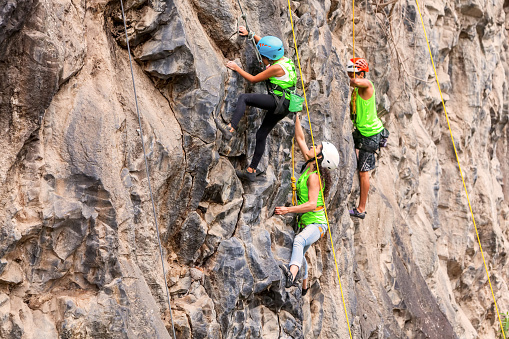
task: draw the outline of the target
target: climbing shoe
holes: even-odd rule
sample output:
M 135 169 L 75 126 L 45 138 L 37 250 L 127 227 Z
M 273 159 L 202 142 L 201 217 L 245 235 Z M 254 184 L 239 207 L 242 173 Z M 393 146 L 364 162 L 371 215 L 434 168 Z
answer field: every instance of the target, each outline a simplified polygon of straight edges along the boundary
M 307 289 L 302 288 L 302 294 L 301 292 L 302 296 L 305 296 L 307 293 L 309 289 L 310 288 L 305 288 Z
M 293 284 L 295 279 L 289 268 L 285 265 L 280 264 L 279 266 L 281 269 L 286 279 L 285 286 L 287 288 L 291 287 Z
M 231 127 L 226 124 L 220 119 L 216 117 L 214 120 L 218 129 L 222 132 L 223 135 L 226 140 L 230 140 L 233 136 L 233 132 L 231 132 L 232 127 Z
M 350 216 L 355 217 L 362 219 L 364 219 L 367 212 L 363 212 L 361 213 L 356 209 L 358 208 L 354 208 L 351 210 L 349 210 Z
M 256 172 L 248 172 L 247 169 L 242 169 L 244 170 L 236 170 L 236 173 L 239 178 L 239 179 L 248 181 L 253 182 L 256 180 Z

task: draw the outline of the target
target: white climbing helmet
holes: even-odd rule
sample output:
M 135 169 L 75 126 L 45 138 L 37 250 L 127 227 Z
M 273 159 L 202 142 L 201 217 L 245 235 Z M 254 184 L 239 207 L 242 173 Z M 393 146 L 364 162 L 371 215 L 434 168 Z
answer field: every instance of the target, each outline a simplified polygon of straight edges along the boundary
M 332 170 L 337 168 L 339 164 L 339 153 L 337 149 L 333 144 L 329 142 L 323 141 L 322 144 L 323 147 L 321 152 L 323 156 L 322 167 Z
M 358 58 L 360 57 L 357 58 L 348 60 L 347 65 L 347 72 L 354 72 L 356 73 L 364 71 L 365 72 L 369 72 L 369 67 L 367 61 L 363 58 Z

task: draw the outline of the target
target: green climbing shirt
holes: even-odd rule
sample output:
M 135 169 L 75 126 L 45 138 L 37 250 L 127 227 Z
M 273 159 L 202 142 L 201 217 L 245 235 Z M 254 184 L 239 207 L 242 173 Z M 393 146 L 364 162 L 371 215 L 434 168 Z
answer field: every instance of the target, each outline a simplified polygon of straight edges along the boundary
M 354 92 L 356 111 L 356 120 L 352 122 L 359 131 L 363 136 L 368 137 L 380 133 L 384 128 L 384 127 L 381 121 L 378 117 L 376 108 L 375 89 L 373 84 L 370 80 L 370 82 L 373 87 L 373 95 L 367 100 L 362 99 L 358 92 L 358 88 L 354 88 Z
M 270 77 L 269 80 L 272 84 L 280 86 L 283 90 L 284 89 L 296 86 L 297 79 L 295 67 L 293 61 L 287 57 L 283 57 L 283 58 L 272 65 L 280 65 L 285 72 L 284 76 L 278 77 Z M 277 90 L 274 90 L 273 93 L 279 96 L 282 96 L 282 92 Z M 290 100 L 290 95 L 288 92 L 285 97 Z
M 317 209 L 313 211 L 307 212 L 301 215 L 299 225 L 300 227 L 304 227 L 310 224 L 328 224 L 325 215 L 323 197 L 321 190 L 318 195 L 317 204 Z M 309 173 L 309 166 L 304 173 L 300 176 L 297 182 L 297 189 L 298 205 L 304 204 L 309 201 L 308 192 L 307 182 L 309 177 L 312 173 L 317 173 L 316 171 Z

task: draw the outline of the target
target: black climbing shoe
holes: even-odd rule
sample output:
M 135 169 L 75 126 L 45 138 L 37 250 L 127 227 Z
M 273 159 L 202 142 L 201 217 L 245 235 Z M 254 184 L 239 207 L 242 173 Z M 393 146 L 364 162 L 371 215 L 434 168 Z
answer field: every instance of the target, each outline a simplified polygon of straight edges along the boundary
M 281 269 L 283 273 L 286 278 L 285 287 L 288 288 L 292 286 L 294 282 L 295 279 L 289 268 L 285 265 L 280 264 L 279 266 Z
M 361 213 L 356 209 L 358 208 L 353 208 L 353 210 L 349 210 L 350 216 L 355 217 L 362 219 L 364 219 L 367 212 L 363 212 Z
M 302 288 L 302 294 L 301 292 L 302 296 L 305 296 L 307 293 L 309 289 L 310 288 L 305 288 L 307 289 Z
M 223 135 L 226 140 L 230 140 L 233 136 L 233 132 L 230 131 L 232 128 L 226 124 L 219 118 L 216 117 L 214 120 L 218 129 L 221 131 Z
M 244 170 L 236 170 L 236 173 L 239 178 L 239 179 L 248 181 L 253 182 L 256 180 L 256 172 L 248 172 L 247 169 L 242 169 Z

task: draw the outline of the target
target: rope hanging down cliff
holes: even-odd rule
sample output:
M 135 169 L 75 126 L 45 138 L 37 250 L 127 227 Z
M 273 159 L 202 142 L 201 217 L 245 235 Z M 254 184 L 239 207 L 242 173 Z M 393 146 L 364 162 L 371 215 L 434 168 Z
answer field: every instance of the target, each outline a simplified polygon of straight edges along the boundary
M 291 26 L 292 30 L 293 38 L 298 64 L 302 86 L 307 115 L 309 123 L 311 137 L 313 146 L 315 144 L 314 139 L 308 105 L 307 98 L 303 78 L 302 70 L 297 45 L 295 33 L 291 8 L 290 0 L 288 0 L 288 7 Z M 350 339 L 352 339 L 352 335 L 345 301 L 338 267 L 332 236 L 329 223 L 325 201 L 324 202 L 324 210 L 327 222 L 327 225 L 335 264 L 337 276 L 341 293 L 342 300 Z M 319 176 L 320 190 L 323 196 L 323 189 L 322 180 L 319 168 L 318 159 L 316 152 L 316 147 L 313 147 L 317 171 Z
M 465 182 L 459 159 L 452 132 L 446 108 L 436 70 L 429 42 L 424 23 L 419 6 L 418 0 L 416 0 L 417 7 L 422 25 L 429 53 L 435 76 L 436 81 L 439 91 L 450 135 L 455 155 L 463 185 L 473 223 L 482 257 L 484 266 L 488 280 L 495 307 L 498 317 L 502 335 L 504 339 L 506 339 L 506 337 L 501 319 L 501 318 L 493 290 L 488 269 L 486 263 L 484 253 L 482 247 L 471 204 L 469 198 L 468 193 Z
M 168 288 L 168 284 L 166 278 L 166 272 L 164 262 L 163 250 L 162 247 L 157 219 L 157 215 L 151 186 L 150 176 L 147 157 L 144 143 L 143 138 L 143 132 L 140 113 L 137 99 L 136 88 L 132 63 L 129 40 L 128 37 L 126 21 L 123 3 L 123 0 L 120 0 L 125 33 L 129 59 L 131 73 L 133 86 L 136 109 L 137 114 L 138 118 L 140 135 L 144 158 L 145 166 L 148 182 L 149 191 L 150 195 L 158 242 L 161 262 L 168 304 L 173 334 L 173 338 L 176 339 L 175 329 L 173 320 L 170 300 L 170 296 Z
M 295 206 L 299 203 L 298 202 L 296 191 L 296 187 L 295 168 L 295 137 L 293 137 L 292 140 L 291 159 L 292 157 L 292 175 L 291 179 L 292 193 L 292 205 Z
M 237 0 L 242 16 L 243 20 L 244 18 L 246 30 L 249 32 L 248 37 L 248 39 L 252 42 L 255 52 L 257 59 L 262 70 L 265 68 L 263 63 L 261 54 L 258 50 L 256 42 L 254 39 L 254 31 L 251 30 L 248 23 L 246 14 L 245 14 L 241 5 L 240 0 Z M 237 31 L 238 33 L 238 28 Z

